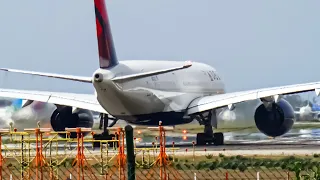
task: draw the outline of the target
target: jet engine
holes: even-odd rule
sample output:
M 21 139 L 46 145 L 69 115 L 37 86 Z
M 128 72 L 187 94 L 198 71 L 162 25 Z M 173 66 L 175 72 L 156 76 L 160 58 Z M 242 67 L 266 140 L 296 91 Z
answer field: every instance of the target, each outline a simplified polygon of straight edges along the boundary
M 280 136 L 288 132 L 292 127 L 294 123 L 295 119 L 293 107 L 286 101 L 286 100 L 282 99 L 278 102 L 272 102 L 267 106 L 263 104 L 257 107 L 254 116 L 255 123 L 257 127 L 260 131 L 261 132 L 268 136 L 275 137 Z
M 51 128 L 52 127 L 54 131 L 65 131 L 65 128 L 74 128 L 79 127 L 92 128 L 94 123 L 94 120 L 92 112 L 88 110 L 82 109 L 78 109 L 78 108 L 73 111 L 72 112 L 72 107 L 66 106 L 61 106 L 63 107 L 58 107 L 53 113 L 50 120 L 51 124 Z M 76 133 L 71 133 L 71 138 L 75 138 L 77 137 Z M 65 136 L 65 134 L 60 134 L 61 137 Z M 89 133 L 84 133 L 85 136 Z

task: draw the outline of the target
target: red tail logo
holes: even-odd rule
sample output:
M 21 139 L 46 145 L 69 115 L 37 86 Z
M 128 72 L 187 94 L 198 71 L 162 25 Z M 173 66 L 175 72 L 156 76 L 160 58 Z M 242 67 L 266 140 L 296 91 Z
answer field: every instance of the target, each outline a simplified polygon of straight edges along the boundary
M 110 68 L 118 64 L 118 63 L 112 37 L 109 21 L 105 4 L 105 0 L 94 0 L 95 9 L 96 25 L 97 36 L 98 44 L 99 58 L 100 68 Z

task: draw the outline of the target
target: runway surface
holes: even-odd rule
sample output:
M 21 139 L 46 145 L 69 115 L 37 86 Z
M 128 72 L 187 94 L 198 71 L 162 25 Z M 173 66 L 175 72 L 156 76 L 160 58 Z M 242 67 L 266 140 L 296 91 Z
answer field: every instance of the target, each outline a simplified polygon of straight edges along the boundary
M 179 148 L 179 150 L 175 150 L 175 155 L 193 155 L 193 150 L 196 156 L 202 156 L 207 154 L 218 155 L 221 153 L 225 155 L 311 155 L 315 153 L 320 154 L 320 129 L 311 129 L 309 130 L 302 130 L 292 131 L 281 137 L 274 139 L 269 138 L 261 133 L 254 133 L 248 134 L 239 132 L 237 133 L 225 133 L 225 145 L 219 146 L 212 145 L 202 146 L 194 146 L 193 148 L 192 142 L 196 140 L 196 136 L 193 134 L 185 134 L 174 136 L 166 137 L 167 154 L 171 154 L 173 153 L 171 149 L 173 142 L 175 148 Z M 156 140 L 151 137 L 137 140 L 135 144 L 137 148 L 150 148 L 153 146 L 151 142 Z M 92 150 L 92 143 L 85 143 L 88 150 L 96 154 L 100 153 L 100 149 L 96 148 Z M 59 144 L 59 154 L 64 154 L 64 144 Z M 17 148 L 16 145 L 10 144 L 5 144 L 9 148 Z M 71 146 L 75 152 L 76 144 L 72 144 Z M 159 148 L 159 142 L 154 144 Z
M 265 135 L 261 133 L 242 133 L 241 131 L 237 132 L 229 133 L 224 133 L 225 144 L 241 145 L 242 144 L 299 144 L 320 144 L 320 129 L 304 129 L 300 130 L 293 130 L 282 136 L 274 139 L 270 138 Z M 167 136 L 166 139 L 167 145 L 171 145 L 173 142 L 178 145 L 192 145 L 192 142 L 196 141 L 196 134 L 180 134 L 176 134 L 171 136 Z M 137 145 L 148 146 L 157 140 L 152 137 L 139 138 L 138 136 L 137 141 Z
M 308 155 L 316 153 L 320 153 L 320 129 L 306 129 L 302 130 L 296 130 L 292 131 L 281 137 L 273 139 L 266 136 L 261 133 L 252 133 L 250 134 L 238 132 L 239 133 L 225 133 L 225 145 L 219 146 L 212 145 L 200 146 L 194 146 L 193 148 L 192 142 L 196 141 L 196 135 L 186 135 L 188 134 L 171 137 L 166 137 L 167 147 L 172 147 L 172 142 L 174 142 L 175 146 L 180 148 L 179 153 L 185 154 L 187 153 L 191 153 L 194 149 L 197 155 L 209 154 L 217 155 L 220 153 L 227 155 L 236 155 L 240 154 L 245 155 Z M 151 139 L 147 139 L 137 143 L 137 147 L 148 147 L 152 146 Z

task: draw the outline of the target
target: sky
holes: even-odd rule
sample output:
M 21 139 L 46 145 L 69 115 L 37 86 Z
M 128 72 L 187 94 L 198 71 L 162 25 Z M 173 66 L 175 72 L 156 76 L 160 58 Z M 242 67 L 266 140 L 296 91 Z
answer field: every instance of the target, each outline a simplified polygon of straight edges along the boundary
M 203 0 L 199 1 L 189 0 L 137 0 L 133 1 L 123 0 L 106 0 L 117 56 L 121 60 L 141 59 L 183 61 L 187 60 L 203 62 L 215 67 L 225 81 L 227 92 L 315 81 L 319 81 L 320 55 L 319 47 L 320 43 L 320 1 L 278 0 L 259 1 L 253 0 L 229 1 Z M 0 1 L 0 67 L 56 73 L 90 76 L 98 66 L 98 59 L 93 0 L 30 0 L 26 1 Z M 11 73 L 0 72 L 0 88 L 12 88 L 85 93 L 93 93 L 92 85 L 75 82 Z

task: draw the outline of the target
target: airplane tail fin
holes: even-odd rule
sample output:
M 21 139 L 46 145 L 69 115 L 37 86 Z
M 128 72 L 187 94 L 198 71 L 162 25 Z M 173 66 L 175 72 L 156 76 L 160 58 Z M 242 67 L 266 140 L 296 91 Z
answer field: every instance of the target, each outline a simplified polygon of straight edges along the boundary
M 23 100 L 21 99 L 16 99 L 12 101 L 12 106 L 16 109 L 20 109 L 21 108 L 23 104 Z
M 100 68 L 109 68 L 113 67 L 118 64 L 116 53 L 113 41 L 109 22 L 106 5 L 105 4 L 105 0 L 94 0 L 95 11 L 96 25 L 97 38 L 98 42 L 99 60 Z

